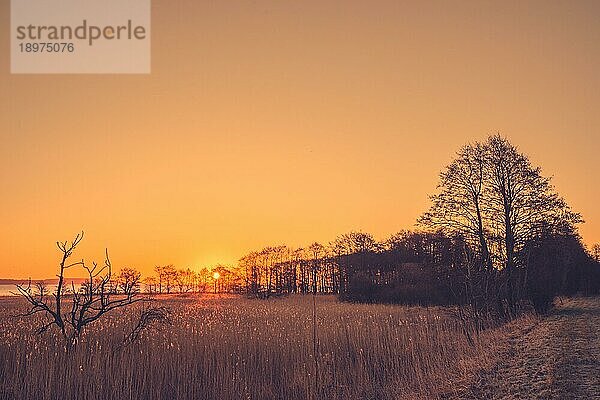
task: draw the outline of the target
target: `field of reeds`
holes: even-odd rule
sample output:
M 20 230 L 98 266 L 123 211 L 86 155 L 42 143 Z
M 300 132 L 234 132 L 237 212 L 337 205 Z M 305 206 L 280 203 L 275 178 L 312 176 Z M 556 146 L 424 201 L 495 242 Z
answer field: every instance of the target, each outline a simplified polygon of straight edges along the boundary
M 42 323 L 39 318 L 13 316 L 26 308 L 25 302 L 15 298 L 0 298 L 0 399 L 223 399 L 424 399 L 447 398 L 464 388 L 477 370 L 493 364 L 510 326 L 487 330 L 470 344 L 460 323 L 449 309 L 339 303 L 334 297 L 316 296 L 316 326 L 313 317 L 313 300 L 310 296 L 265 300 L 189 296 L 164 298 L 158 301 L 172 309 L 172 324 L 158 324 L 143 332 L 137 341 L 123 345 L 123 339 L 135 324 L 140 309 L 120 310 L 90 326 L 74 349 L 65 353 L 60 335 L 54 329 L 38 336 L 34 329 Z

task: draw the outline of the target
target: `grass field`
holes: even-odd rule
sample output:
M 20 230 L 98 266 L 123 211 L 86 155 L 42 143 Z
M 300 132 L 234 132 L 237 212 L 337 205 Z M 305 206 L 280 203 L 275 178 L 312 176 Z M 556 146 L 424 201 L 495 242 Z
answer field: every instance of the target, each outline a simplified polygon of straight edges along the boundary
M 172 325 L 159 325 L 144 333 L 136 343 L 119 346 L 134 324 L 137 310 L 120 311 L 90 327 L 74 350 L 67 354 L 61 349 L 59 336 L 55 330 L 38 336 L 33 331 L 40 321 L 11 316 L 26 308 L 20 299 L 0 299 L 0 394 L 1 399 L 267 399 L 430 399 L 451 397 L 468 385 L 474 372 L 497 362 L 498 347 L 503 345 L 511 326 L 488 330 L 469 345 L 459 323 L 448 309 L 340 303 L 332 297 L 316 297 L 316 331 L 313 325 L 313 298 L 294 296 L 269 301 L 210 297 L 171 297 L 158 300 L 173 310 Z M 512 324 L 527 323 L 521 319 Z

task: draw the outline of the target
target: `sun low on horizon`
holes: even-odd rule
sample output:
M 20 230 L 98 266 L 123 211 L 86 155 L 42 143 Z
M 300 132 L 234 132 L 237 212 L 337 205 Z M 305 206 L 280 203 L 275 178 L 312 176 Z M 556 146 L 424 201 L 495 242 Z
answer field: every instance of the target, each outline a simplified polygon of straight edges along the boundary
M 55 245 L 85 231 L 85 237 L 72 258 L 101 262 L 107 248 L 115 268 L 133 267 L 150 276 L 156 264 L 196 270 L 221 264 L 233 266 L 247 253 L 270 245 L 307 246 L 314 242 L 326 243 L 351 230 L 369 232 L 379 240 L 403 229 L 414 229 L 418 217 L 429 208 L 440 174 L 461 146 L 499 132 L 537 164 L 572 208 L 584 216 L 580 232 L 587 246 L 600 242 L 600 187 L 598 180 L 600 137 L 600 45 L 599 3 L 591 1 L 565 2 L 528 1 L 488 2 L 305 1 L 212 2 L 152 0 L 151 72 L 147 74 L 10 74 L 9 54 L 10 2 L 0 4 L 0 186 L 0 278 L 54 278 L 60 257 Z

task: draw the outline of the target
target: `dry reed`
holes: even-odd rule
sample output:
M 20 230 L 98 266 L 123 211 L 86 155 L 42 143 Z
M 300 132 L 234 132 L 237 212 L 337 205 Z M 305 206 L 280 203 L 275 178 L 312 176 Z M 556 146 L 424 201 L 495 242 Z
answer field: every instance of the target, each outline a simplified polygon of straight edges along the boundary
M 263 301 L 238 298 L 173 298 L 159 300 L 173 309 L 173 325 L 156 327 L 144 333 L 137 342 L 118 349 L 119 344 L 134 324 L 135 311 L 120 311 L 91 327 L 84 335 L 74 351 L 66 355 L 60 346 L 60 338 L 57 332 L 35 335 L 36 321 L 11 316 L 25 305 L 17 299 L 0 299 L 0 399 L 87 399 L 260 399 L 434 399 L 462 388 L 477 369 L 491 365 L 510 327 L 486 331 L 470 346 L 458 322 L 447 309 L 382 305 L 362 305 L 337 302 L 333 297 L 316 297 L 316 346 L 314 340 L 312 305 L 310 297 L 292 296 L 288 298 Z

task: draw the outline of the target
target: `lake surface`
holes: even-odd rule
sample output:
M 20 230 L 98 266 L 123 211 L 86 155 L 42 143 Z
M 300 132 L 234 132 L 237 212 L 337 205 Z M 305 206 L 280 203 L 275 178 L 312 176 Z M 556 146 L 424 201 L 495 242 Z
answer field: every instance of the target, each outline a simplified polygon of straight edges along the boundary
M 6 285 L 0 284 L 0 296 L 14 296 L 14 294 L 10 292 L 18 293 L 18 291 L 15 285 Z M 55 291 L 57 286 L 58 285 L 46 285 L 46 289 L 48 293 L 49 294 Z M 34 286 L 34 291 L 35 293 L 36 289 Z

